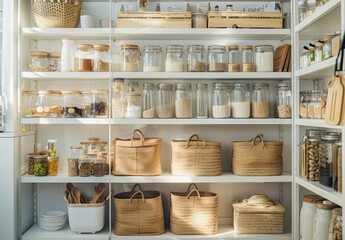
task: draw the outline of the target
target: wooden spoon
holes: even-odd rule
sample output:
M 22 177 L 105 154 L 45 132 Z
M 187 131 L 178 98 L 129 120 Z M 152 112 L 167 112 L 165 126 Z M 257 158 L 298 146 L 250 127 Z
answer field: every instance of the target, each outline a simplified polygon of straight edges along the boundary
M 73 187 L 74 187 L 72 183 L 68 183 L 67 182 L 66 187 L 68 193 L 69 199 L 68 197 L 69 203 L 74 203 L 74 200 L 72 195 L 72 191 Z
M 96 203 L 97 201 L 101 196 L 102 195 L 103 195 L 105 188 L 105 184 L 101 183 L 99 184 L 98 185 L 94 187 L 93 199 L 92 199 L 91 203 Z
M 80 191 L 77 187 L 73 187 L 72 190 L 72 195 L 75 203 L 80 204 Z

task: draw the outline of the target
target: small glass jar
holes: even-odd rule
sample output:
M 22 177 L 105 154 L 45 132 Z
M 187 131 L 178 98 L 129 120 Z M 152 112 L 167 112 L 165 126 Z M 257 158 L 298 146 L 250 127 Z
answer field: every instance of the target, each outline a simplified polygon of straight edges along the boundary
M 79 176 L 82 177 L 87 177 L 91 175 L 92 170 L 91 159 L 89 158 L 80 158 L 79 161 L 78 168 Z
M 88 143 L 87 150 L 87 154 L 96 154 L 101 151 L 102 151 L 101 144 L 100 144 L 101 142 L 99 138 L 88 138 L 89 142 Z
M 33 111 L 33 115 L 36 117 L 50 117 L 54 118 L 62 116 L 61 115 L 62 108 L 61 105 L 61 91 L 43 90 L 42 90 L 37 91 L 35 106 L 35 110 Z
M 265 83 L 257 83 L 253 85 L 253 86 L 251 94 L 251 101 L 252 117 L 255 118 L 268 118 L 269 116 L 269 108 L 270 110 L 269 101 L 270 103 L 269 94 L 269 84 Z
M 310 46 L 308 48 L 308 66 L 315 64 L 316 60 L 315 55 L 315 50 L 316 46 L 314 44 L 310 44 Z
M 124 118 L 125 112 L 125 107 L 124 88 L 124 79 L 113 79 L 112 92 L 112 118 Z
M 143 118 L 154 118 L 155 116 L 155 103 L 154 98 L 155 100 L 154 91 L 154 84 L 152 83 L 144 83 L 143 86 Z
M 139 91 L 139 84 L 138 82 L 130 81 L 127 83 L 128 91 L 128 93 L 138 93 Z
M 57 155 L 57 150 L 56 146 L 57 140 L 55 139 L 50 139 L 46 142 L 48 142 L 48 147 L 47 149 L 48 153 L 48 157 L 56 157 Z
M 243 45 L 242 48 L 242 72 L 253 72 L 255 71 L 254 62 L 254 55 L 253 46 L 251 45 Z
M 208 85 L 205 83 L 198 83 L 197 86 L 196 94 L 197 108 L 196 118 L 208 118 L 208 108 L 209 104 L 208 93 Z
M 323 200 L 325 201 L 321 202 L 318 202 L 316 208 L 316 213 L 314 217 L 313 232 L 313 240 L 323 240 L 328 239 L 329 226 L 330 224 L 332 213 L 332 209 L 336 208 L 338 206 L 328 201 Z
M 105 165 L 106 159 L 104 158 L 96 158 L 92 159 L 92 160 L 94 164 L 93 167 L 93 175 L 96 177 L 103 177 L 105 174 Z
M 260 46 L 255 46 L 255 71 L 258 72 L 273 72 L 273 68 L 274 66 L 273 62 L 274 56 L 274 47 L 271 45 L 258 45 Z
M 157 117 L 160 118 L 172 118 L 174 114 L 174 105 L 173 101 L 172 84 L 166 83 L 161 83 L 157 85 L 157 92 L 156 105 Z
M 48 157 L 48 175 L 51 176 L 57 176 L 58 174 L 59 158 L 60 157 Z
M 208 24 L 208 16 L 205 14 L 201 12 L 196 12 L 198 13 L 193 13 L 192 16 L 192 28 L 207 28 Z
M 83 113 L 83 99 L 80 91 L 68 90 L 70 91 L 61 91 L 62 103 L 63 108 L 62 109 L 62 117 L 67 118 L 77 118 L 82 117 Z
M 83 152 L 83 156 L 87 156 L 87 155 L 89 152 L 89 148 L 90 142 L 80 142 L 81 147 L 82 145 Z
M 154 45 L 144 46 L 143 66 L 143 72 L 161 72 L 162 70 L 162 48 L 159 46 Z
M 59 52 L 51 52 L 53 53 L 49 53 L 49 67 L 48 71 L 51 72 L 60 72 L 61 70 L 61 53 Z
M 311 91 L 306 91 L 306 95 L 309 94 L 310 94 L 310 98 L 307 109 L 307 114 L 308 118 L 313 119 L 315 118 L 314 114 L 315 106 L 317 103 L 319 99 L 319 91 L 317 90 L 313 90 Z
M 141 93 L 137 93 L 133 92 L 134 93 L 130 93 L 126 94 L 126 101 L 127 105 L 126 109 L 125 118 L 130 118 L 134 119 L 141 118 L 141 110 L 142 112 L 141 105 Z
M 92 45 L 90 44 L 79 44 L 76 49 L 74 57 L 74 71 L 79 72 L 91 72 L 92 70 L 92 63 L 91 65 L 92 59 L 91 53 L 92 49 Z
M 316 10 L 316 0 L 310 0 L 308 1 L 307 2 L 306 17 L 308 17 L 313 14 Z
M 323 61 L 324 57 L 323 56 L 323 42 L 318 41 L 317 43 L 316 41 L 315 47 L 316 45 L 315 50 L 315 63 L 317 63 Z
M 71 146 L 70 148 L 70 152 L 69 157 L 72 159 L 78 159 L 84 156 L 85 155 L 84 150 L 82 146 Z
M 204 72 L 206 63 L 204 62 L 206 61 L 205 56 L 205 49 L 203 45 L 191 45 L 187 47 L 188 56 L 187 59 L 187 71 L 190 72 Z
M 242 83 L 235 83 L 232 92 L 231 96 L 232 96 L 231 102 L 232 116 L 234 118 L 249 118 L 250 116 L 250 93 L 248 84 Z
M 276 107 L 277 112 L 276 116 L 279 118 L 291 118 L 292 114 L 292 110 L 291 106 L 292 100 L 292 96 L 290 86 L 286 83 L 281 83 L 277 85 L 277 97 L 276 101 L 277 105 L 277 109 Z
M 79 175 L 78 164 L 79 166 L 79 158 L 69 158 L 68 161 L 68 176 L 70 177 L 74 177 Z
M 342 208 L 336 208 L 332 209 L 332 215 L 329 227 L 329 235 L 328 240 L 342 240 Z
M 225 69 L 226 61 L 226 48 L 225 46 L 217 45 L 212 45 L 208 47 L 208 61 L 207 68 L 208 72 L 224 72 L 226 68 Z
M 165 71 L 168 72 L 183 72 L 184 70 L 183 50 L 183 46 L 181 45 L 170 45 L 166 47 L 166 52 L 165 67 Z
M 240 72 L 240 57 L 239 46 L 237 45 L 231 45 L 229 46 L 228 59 L 228 72 Z
M 138 45 L 130 44 L 123 44 L 125 45 L 121 45 L 121 54 L 120 52 L 121 60 L 121 71 L 124 72 L 137 72 L 139 71 L 140 53 L 140 49 Z
M 34 153 L 30 153 L 26 155 L 27 165 L 27 171 L 28 175 L 33 175 L 34 173 L 34 166 L 35 158 L 34 158 L 36 154 Z
M 93 45 L 93 52 L 92 71 L 95 72 L 108 72 L 110 68 L 109 67 L 110 58 L 109 49 L 109 45 L 101 44 L 96 44 L 98 45 Z
M 48 54 L 48 52 L 40 51 L 32 51 L 31 54 L 31 62 L 30 67 L 31 71 L 36 72 L 44 72 L 48 71 L 49 67 Z
M 212 112 L 213 118 L 229 118 L 231 115 L 230 93 L 230 85 L 227 83 L 215 83 L 213 84 L 212 103 Z
M 309 66 L 309 62 L 308 57 L 309 50 L 304 48 L 301 53 L 299 64 L 300 65 L 300 69 L 304 68 L 308 66 Z
M 307 5 L 306 0 L 299 0 L 298 2 L 298 6 L 299 22 L 305 21 L 304 20 L 307 16 L 306 11 L 307 13 Z
M 48 174 L 48 163 L 47 156 L 45 155 L 35 155 L 34 158 L 34 175 L 37 176 L 47 176 Z
M 322 40 L 324 43 L 322 48 L 322 52 L 323 60 L 324 60 L 328 59 L 332 57 L 332 38 L 331 36 L 327 36 L 322 39 Z
M 99 89 L 101 90 L 97 90 L 83 91 L 82 94 L 84 98 L 84 112 L 83 117 L 96 118 L 107 118 L 108 116 L 108 100 L 109 90 L 103 89 Z
M 187 83 L 176 83 L 175 86 L 175 112 L 176 118 L 192 118 L 193 113 L 192 108 L 192 97 L 191 84 Z
M 283 28 L 286 29 L 290 29 L 291 27 L 291 12 L 286 12 L 285 14 L 284 12 L 283 23 Z
M 104 172 L 106 174 L 104 175 L 109 174 L 109 168 L 111 168 L 111 162 L 109 157 L 108 156 L 108 152 L 104 151 L 100 152 L 99 151 L 97 158 L 99 159 L 103 159 L 101 158 L 105 159 L 105 168 Z
M 22 111 L 22 117 L 29 117 L 27 118 L 33 117 L 37 117 L 36 101 L 37 99 L 38 91 L 34 90 L 28 90 L 21 92 L 23 93 L 22 104 L 22 109 L 24 109 L 24 111 Z

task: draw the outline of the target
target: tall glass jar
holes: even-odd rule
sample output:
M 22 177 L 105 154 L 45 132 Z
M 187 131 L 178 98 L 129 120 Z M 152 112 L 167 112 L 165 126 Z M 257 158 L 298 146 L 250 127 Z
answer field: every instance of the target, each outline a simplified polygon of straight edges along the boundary
M 311 91 L 301 91 L 300 94 L 300 107 L 299 112 L 300 118 L 308 118 L 308 106 L 310 102 L 311 96 Z
M 254 64 L 254 55 L 253 46 L 251 45 L 243 45 L 242 48 L 242 72 L 253 72 L 255 71 Z
M 48 175 L 51 176 L 57 176 L 58 174 L 59 158 L 60 157 L 48 157 Z
M 47 156 L 45 155 L 35 155 L 34 158 L 34 175 L 37 176 L 47 176 L 48 174 L 48 163 Z
M 197 12 L 192 14 L 192 28 L 207 28 L 208 18 L 207 14 L 201 13 L 203 12 Z
M 134 93 L 129 93 L 125 95 L 126 99 L 127 106 L 126 109 L 125 118 L 141 118 L 141 110 L 142 112 L 141 105 L 141 93 L 132 92 Z
M 208 108 L 209 104 L 208 97 L 208 85 L 205 83 L 198 83 L 196 92 L 197 110 L 196 117 L 199 118 L 208 118 Z
M 269 116 L 269 108 L 270 110 L 269 101 L 270 103 L 269 94 L 269 84 L 265 83 L 257 83 L 253 85 L 251 95 L 251 101 L 252 117 L 255 118 L 268 118 Z
M 308 118 L 312 119 L 316 118 L 313 116 L 315 115 L 314 113 L 315 105 L 317 104 L 319 97 L 318 98 L 319 92 L 318 90 L 311 90 L 313 91 L 309 91 L 310 95 L 310 101 L 309 101 L 307 109 L 308 109 L 307 114 Z
M 207 68 L 208 72 L 224 72 L 226 68 L 225 69 L 226 61 L 226 48 L 225 46 L 217 45 L 212 45 L 208 47 L 208 61 Z
M 273 68 L 274 66 L 273 62 L 274 56 L 274 47 L 271 45 L 258 45 L 260 46 L 255 46 L 255 71 L 258 72 L 273 72 Z
M 68 158 L 68 176 L 70 177 L 74 177 L 79 175 L 78 164 L 79 166 L 79 158 Z
M 162 49 L 160 46 L 154 45 L 149 45 L 144 47 L 143 62 L 143 72 L 161 72 L 162 70 Z
M 80 91 L 68 90 L 70 91 L 61 91 L 62 101 L 62 117 L 69 118 L 78 118 L 82 116 L 83 112 L 83 103 L 82 101 L 83 99 Z
M 332 210 L 332 214 L 331 221 L 329 227 L 329 235 L 328 240 L 342 240 L 342 208 L 335 208 L 333 209 Z
M 57 155 L 57 147 L 56 149 L 57 140 L 55 139 L 50 139 L 46 142 L 48 142 L 48 144 L 47 148 L 48 152 L 47 156 L 50 157 L 56 157 Z
M 157 85 L 157 92 L 156 105 L 157 117 L 160 118 L 172 118 L 174 114 L 174 105 L 173 101 L 172 84 L 166 83 L 161 83 Z
M 191 45 L 187 47 L 188 54 L 187 61 L 187 71 L 190 72 L 204 72 L 205 70 L 205 47 L 202 45 Z
M 193 111 L 192 110 L 192 97 L 191 84 L 189 83 L 179 83 L 175 84 L 175 112 L 176 118 L 192 118 Z
M 184 70 L 183 48 L 183 46 L 181 45 L 170 45 L 166 47 L 165 69 L 166 72 L 183 72 Z
M 98 118 L 107 118 L 108 116 L 108 105 L 109 90 L 103 89 L 99 89 L 101 90 L 97 90 L 83 91 L 82 94 L 84 97 L 84 112 L 83 116 L 85 117 L 89 117 L 93 118 L 97 117 Z
M 96 177 L 103 177 L 105 174 L 105 164 L 106 160 L 105 158 L 101 158 L 97 157 L 98 158 L 92 158 L 93 164 L 93 175 Z
M 242 83 L 235 83 L 232 92 L 231 96 L 232 96 L 231 102 L 232 116 L 234 118 L 249 118 L 250 116 L 250 93 L 248 84 Z
M 48 52 L 40 51 L 32 51 L 31 54 L 31 63 L 30 65 L 31 71 L 38 72 L 43 72 L 48 71 L 49 67 L 48 54 Z
M 315 49 L 315 63 L 316 63 L 320 62 L 324 60 L 323 53 L 323 47 L 324 43 L 320 41 L 319 41 L 315 43 L 316 48 Z
M 240 72 L 240 55 L 239 46 L 237 45 L 231 45 L 229 46 L 228 59 L 228 72 Z
M 212 112 L 213 118 L 229 118 L 231 115 L 230 89 L 230 85 L 227 83 L 214 83 L 213 85 L 212 98 Z
M 121 50 L 120 54 L 121 58 L 121 66 L 120 70 L 123 72 L 137 72 L 139 71 L 140 53 L 140 49 L 138 45 L 132 44 L 123 44 L 125 45 L 121 45 Z
M 48 71 L 53 72 L 60 72 L 61 70 L 61 53 L 59 52 L 51 52 L 53 53 L 49 53 L 49 67 Z
M 96 44 L 98 45 L 93 45 L 93 56 L 92 71 L 95 72 L 108 72 L 110 68 L 109 69 L 110 62 L 109 45 L 101 44 Z
M 112 118 L 123 118 L 125 113 L 125 107 L 124 88 L 124 79 L 113 79 L 112 92 Z
M 332 209 L 336 208 L 338 206 L 328 201 L 324 201 L 322 202 L 318 202 L 317 204 L 316 213 L 314 218 L 313 233 L 313 240 L 323 240 L 328 239 L 328 234 L 332 213 Z
M 292 96 L 290 86 L 286 83 L 281 83 L 277 85 L 277 97 L 276 101 L 277 105 L 277 117 L 280 118 L 291 118 L 292 114 L 291 104 L 292 102 Z
M 92 71 L 92 54 L 91 56 L 92 45 L 90 44 L 79 44 L 81 45 L 77 45 L 77 46 L 74 58 L 74 62 L 75 66 L 74 65 L 74 70 L 78 72 L 88 72 Z
M 154 84 L 152 83 L 144 83 L 143 88 L 143 94 L 142 99 L 143 97 L 143 118 L 154 118 L 155 116 L 155 103 L 154 98 L 155 100 L 154 91 Z

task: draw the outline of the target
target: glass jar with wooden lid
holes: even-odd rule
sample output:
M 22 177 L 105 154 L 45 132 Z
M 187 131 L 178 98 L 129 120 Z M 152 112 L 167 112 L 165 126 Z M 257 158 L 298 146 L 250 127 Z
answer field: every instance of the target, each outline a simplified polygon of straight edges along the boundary
M 77 118 L 82 117 L 83 111 L 83 105 L 81 91 L 69 90 L 65 90 L 67 91 L 61 91 L 63 109 L 62 110 L 62 117 L 69 118 Z
M 97 90 L 83 91 L 82 93 L 84 100 L 84 117 L 91 117 L 104 118 L 108 117 L 108 109 L 109 101 L 108 97 L 109 93 L 109 90 L 104 89 L 101 89 Z
M 48 71 L 49 65 L 48 56 L 48 52 L 42 51 L 32 51 L 31 54 L 31 64 L 29 65 L 31 70 L 31 71 L 38 72 L 44 72 Z
M 228 49 L 229 49 L 228 56 L 228 72 L 240 72 L 240 55 L 239 46 L 237 45 L 230 45 Z
M 121 50 L 120 54 L 121 58 L 121 66 L 120 70 L 123 72 L 137 72 L 139 71 L 140 53 L 140 49 L 138 45 L 132 44 L 123 44 L 125 45 L 121 45 Z
M 22 92 L 22 109 L 23 109 L 22 113 L 22 117 L 35 117 L 36 109 L 36 102 L 38 91 L 36 90 L 26 90 Z
M 38 117 L 60 117 L 62 109 L 61 104 L 61 93 L 60 91 L 50 90 L 39 90 L 37 92 L 35 104 L 33 111 L 33 116 Z
M 95 72 L 108 72 L 109 70 L 109 64 L 110 60 L 109 51 L 109 45 L 101 44 L 96 44 L 98 45 L 93 45 L 93 57 L 92 71 Z
M 90 44 L 78 44 L 77 47 L 74 58 L 74 70 L 78 72 L 88 72 L 92 71 L 91 58 L 91 51 L 93 46 Z
M 253 72 L 255 71 L 254 64 L 254 55 L 253 46 L 251 45 L 243 45 L 242 48 L 242 72 Z

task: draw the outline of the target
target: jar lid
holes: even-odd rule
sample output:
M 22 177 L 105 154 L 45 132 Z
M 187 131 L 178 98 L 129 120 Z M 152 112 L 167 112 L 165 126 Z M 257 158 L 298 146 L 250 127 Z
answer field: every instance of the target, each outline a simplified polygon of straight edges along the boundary
M 205 14 L 202 12 L 196 12 L 191 15 L 193 16 L 203 16 L 207 17 L 207 14 Z
M 208 85 L 207 83 L 198 83 L 197 86 L 198 89 L 207 89 Z
M 199 50 L 200 51 L 204 51 L 205 50 L 205 46 L 203 45 L 188 45 L 187 49 L 189 50 L 187 51 L 195 51 Z
M 247 88 L 248 89 L 249 84 L 245 83 L 236 83 L 233 85 L 236 89 L 236 87 L 241 88 Z
M 324 42 L 320 40 L 316 42 L 315 45 L 316 47 L 320 47 L 324 45 Z
M 233 6 L 232 4 L 228 4 L 227 3 L 226 8 L 230 7 L 234 7 Z
M 244 45 L 243 44 L 242 49 L 253 49 L 253 46 L 251 45 Z
M 287 16 L 291 15 L 291 12 L 288 12 L 284 13 L 284 16 Z
M 90 89 L 89 94 L 109 94 L 109 90 L 105 89 L 99 89 L 97 90 L 91 90 Z
M 139 49 L 139 46 L 134 44 L 123 44 L 122 46 L 121 44 L 121 49 Z
M 268 51 L 273 51 L 274 47 L 271 45 L 259 45 L 255 46 L 255 51 L 263 52 Z
M 80 142 L 81 145 L 86 145 L 90 144 L 90 142 Z
M 79 158 L 68 158 L 68 161 L 79 161 Z
M 57 140 L 55 139 L 48 139 L 47 142 L 50 143 L 57 143 Z
M 31 56 L 38 57 L 48 57 L 48 52 L 42 51 L 32 51 L 31 54 Z
M 80 146 L 72 146 L 69 148 L 74 149 L 82 149 L 82 146 L 78 145 Z
M 332 209 L 332 215 L 337 216 L 342 216 L 342 208 L 336 208 Z
M 237 45 L 229 45 L 228 49 L 231 50 L 238 50 L 239 48 L 239 46 Z
M 320 197 L 322 196 L 316 195 L 306 195 L 303 197 L 303 201 L 305 202 L 312 203 L 316 203 L 323 200 L 325 198 Z
M 49 57 L 52 58 L 61 58 L 61 53 L 59 52 L 51 52 L 50 54 L 49 52 Z
M 103 44 L 95 44 L 97 45 L 93 45 L 93 50 L 98 51 L 108 51 L 109 49 L 109 45 Z
M 289 84 L 287 83 L 282 83 L 284 82 L 277 84 L 278 89 L 279 88 L 284 87 L 289 87 Z M 306 90 L 305 92 L 307 92 Z
M 324 133 L 321 137 L 322 140 L 327 140 L 332 141 L 337 140 L 341 140 L 341 133 L 339 132 L 328 132 Z
M 319 129 L 307 129 L 306 131 L 306 135 L 309 139 L 309 137 L 318 138 L 320 139 L 322 134 L 326 131 L 325 130 Z
M 62 96 L 64 94 L 81 94 L 81 91 L 75 90 L 65 90 L 61 91 Z
M 317 203 L 317 207 L 318 209 L 331 210 L 337 207 L 337 205 L 332 203 L 332 202 L 325 200 L 321 202 L 319 202 Z
M 34 155 L 34 157 L 33 155 L 34 159 L 41 159 L 42 160 L 46 159 L 47 161 L 47 155 Z
M 133 92 L 132 93 L 128 93 L 124 96 L 130 97 L 141 96 L 141 93 Z
M 213 83 L 213 87 L 214 89 L 223 88 L 230 88 L 230 84 L 228 83 Z
M 144 51 L 156 51 L 161 52 L 162 50 L 161 46 L 155 45 L 146 45 L 148 46 L 144 46 Z
M 98 152 L 99 157 L 100 156 L 104 156 L 108 155 L 108 152 L 106 151 L 102 151 Z
M 47 95 L 51 94 L 52 95 L 60 95 L 61 93 L 60 91 L 52 90 L 41 90 L 37 91 L 37 94 Z
M 158 84 L 157 85 L 158 89 L 167 90 L 172 90 L 172 84 L 168 83 L 160 83 Z
M 59 161 L 59 157 L 48 157 L 48 161 L 52 161 L 55 160 Z
M 98 141 L 98 144 L 107 144 L 107 141 Z
M 25 90 L 21 92 L 24 94 L 33 94 L 31 95 L 36 94 L 39 92 L 36 90 Z
M 89 44 L 80 44 L 78 45 L 77 46 L 77 50 L 90 51 L 92 49 L 93 45 Z
M 99 141 L 101 139 L 99 138 L 96 137 L 92 138 L 88 138 L 89 141 Z
M 220 45 L 212 45 L 208 46 L 208 48 L 209 52 L 211 50 L 216 50 L 225 51 L 226 50 L 226 46 Z
M 175 86 L 176 89 L 181 90 L 190 90 L 191 88 L 191 84 L 189 83 L 176 83 Z
M 38 154 L 36 153 L 28 153 L 25 155 L 32 157 Z
M 144 91 L 146 89 L 153 89 L 154 88 L 154 84 L 152 83 L 144 83 L 143 86 Z
M 113 78 L 113 82 L 123 83 L 124 82 L 124 78 Z
M 257 89 L 268 88 L 269 86 L 269 84 L 267 83 L 256 83 L 253 85 L 253 89 Z

